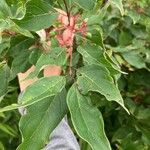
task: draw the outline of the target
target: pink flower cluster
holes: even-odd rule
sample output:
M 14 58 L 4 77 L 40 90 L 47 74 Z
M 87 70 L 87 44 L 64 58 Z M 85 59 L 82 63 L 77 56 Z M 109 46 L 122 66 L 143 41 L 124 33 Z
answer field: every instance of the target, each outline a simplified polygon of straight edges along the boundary
M 64 11 L 56 8 L 56 11 L 59 13 L 58 20 L 60 24 L 58 28 L 55 29 L 58 33 L 56 37 L 60 45 L 60 46 L 68 48 L 67 49 L 67 54 L 69 55 L 67 55 L 70 59 L 70 73 L 71 75 L 72 59 L 73 43 L 75 34 L 78 33 L 82 33 L 80 34 L 84 35 L 86 34 L 86 30 L 87 24 L 84 20 L 82 23 L 79 28 L 78 26 L 77 28 L 77 23 L 80 18 L 80 14 L 74 15 L 69 14 L 69 17 L 68 14 Z

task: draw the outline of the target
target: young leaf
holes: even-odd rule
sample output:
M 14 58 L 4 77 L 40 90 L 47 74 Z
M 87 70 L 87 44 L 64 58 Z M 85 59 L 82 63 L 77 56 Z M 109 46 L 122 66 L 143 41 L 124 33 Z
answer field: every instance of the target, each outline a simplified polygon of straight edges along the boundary
M 82 92 L 83 93 L 87 93 L 89 91 L 94 91 L 99 93 L 105 96 L 108 101 L 116 101 L 118 103 L 128 112 L 128 111 L 124 105 L 124 103 L 120 93 L 119 90 L 114 83 L 112 78 L 106 68 L 101 66 L 95 65 L 91 65 L 83 67 L 78 70 L 78 78 L 77 82 L 79 86 L 79 88 Z
M 22 142 L 17 149 L 18 150 L 39 150 L 43 148 L 44 148 L 45 144 L 47 144 L 49 137 L 52 132 L 56 127 L 65 115 L 67 111 L 66 96 L 66 92 L 64 89 L 62 92 L 53 97 L 48 97 L 44 99 L 44 100 L 37 103 L 28 107 L 27 110 L 27 114 L 21 117 L 20 124 L 19 124 L 21 132 L 23 137 L 23 141 Z
M 76 131 L 81 138 L 82 138 L 89 143 L 93 150 L 110 150 L 111 148 L 108 140 L 105 134 L 104 129 L 104 124 L 102 116 L 100 112 L 97 108 L 92 106 L 90 103 L 90 98 L 85 96 L 81 95 L 75 85 L 73 85 L 69 91 L 67 97 L 67 102 L 71 115 L 72 122 Z

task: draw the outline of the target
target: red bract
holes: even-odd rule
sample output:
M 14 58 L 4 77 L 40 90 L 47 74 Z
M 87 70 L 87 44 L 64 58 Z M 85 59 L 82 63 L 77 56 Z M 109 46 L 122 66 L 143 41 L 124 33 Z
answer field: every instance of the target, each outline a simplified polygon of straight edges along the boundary
M 59 13 L 58 20 L 62 25 L 67 26 L 74 27 L 75 23 L 75 19 L 74 16 L 69 16 L 69 19 L 67 13 L 64 11 L 56 8 L 56 9 Z
M 68 47 L 73 46 L 74 32 L 70 29 L 68 28 L 63 31 L 58 33 L 60 34 L 57 35 L 57 39 L 60 45 L 63 47 L 63 46 Z
M 79 28 L 78 26 L 77 28 L 77 23 L 80 18 L 80 15 L 79 14 L 72 16 L 74 15 L 68 14 L 64 11 L 56 8 L 57 12 L 59 12 L 58 20 L 60 24 L 60 25 L 54 30 L 58 32 L 57 36 L 56 37 L 60 45 L 60 46 L 68 48 L 67 49 L 68 56 L 70 59 L 70 73 L 71 75 L 72 59 L 73 43 L 75 34 L 78 33 L 82 33 L 80 34 L 84 35 L 86 34 L 86 30 L 87 24 L 84 20 L 82 23 Z

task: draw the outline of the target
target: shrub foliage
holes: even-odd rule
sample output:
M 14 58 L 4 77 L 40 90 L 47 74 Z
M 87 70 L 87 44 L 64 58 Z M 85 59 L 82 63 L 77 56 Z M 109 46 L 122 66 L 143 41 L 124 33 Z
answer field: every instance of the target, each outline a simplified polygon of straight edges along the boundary
M 124 150 L 148 150 L 150 146 L 150 115 L 150 75 L 149 71 L 150 67 L 150 4 L 149 0 L 49 0 L 1 0 L 0 3 L 0 98 L 0 149 L 5 150 L 12 150 L 17 148 L 17 150 L 41 150 L 47 143 L 50 135 L 66 114 L 68 115 L 70 125 L 76 136 L 82 150 L 109 150 L 113 149 Z M 25 72 L 33 65 L 37 68 L 30 74 L 27 79 L 38 78 L 36 82 L 27 88 L 17 102 L 19 90 L 17 74 L 21 72 Z M 44 66 L 61 66 L 61 76 L 43 77 Z M 27 111 L 26 115 L 20 116 L 17 109 L 25 107 Z

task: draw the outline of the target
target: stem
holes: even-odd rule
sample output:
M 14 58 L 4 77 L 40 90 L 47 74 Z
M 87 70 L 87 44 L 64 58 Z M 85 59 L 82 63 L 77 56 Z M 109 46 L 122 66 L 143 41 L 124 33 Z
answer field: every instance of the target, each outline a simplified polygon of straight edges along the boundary
M 60 1 L 57 2 L 60 8 L 62 9 L 62 7 L 60 3 L 58 2 Z
M 69 24 L 70 26 L 70 13 L 67 5 L 66 0 L 63 0 L 66 10 L 68 19 Z

